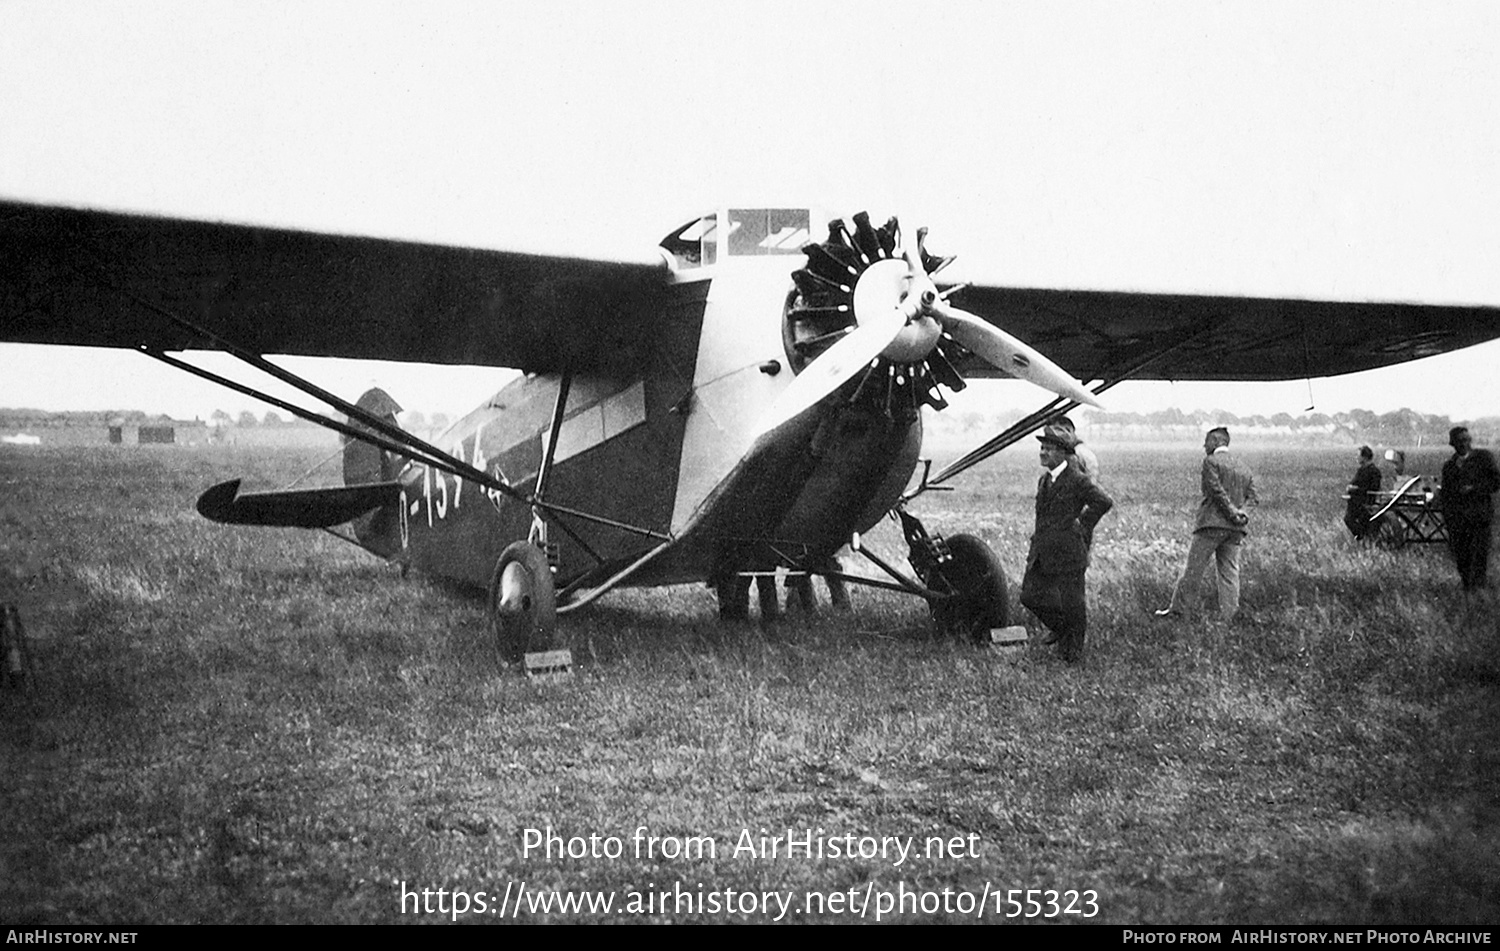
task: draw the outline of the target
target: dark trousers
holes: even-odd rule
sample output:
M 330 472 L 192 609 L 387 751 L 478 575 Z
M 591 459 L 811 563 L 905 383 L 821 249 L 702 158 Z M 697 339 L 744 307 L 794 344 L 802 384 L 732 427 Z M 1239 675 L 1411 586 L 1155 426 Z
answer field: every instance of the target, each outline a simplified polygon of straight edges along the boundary
M 1028 569 L 1022 584 L 1021 601 L 1058 639 L 1059 653 L 1065 660 L 1074 661 L 1081 655 L 1084 645 L 1087 621 L 1084 571 L 1052 573 L 1033 567 Z
M 1486 581 L 1488 559 L 1491 546 L 1491 520 L 1470 518 L 1449 514 L 1445 519 L 1450 549 L 1455 557 L 1463 588 L 1472 589 L 1483 587 Z
M 1367 510 L 1362 505 L 1357 508 L 1353 506 L 1348 507 L 1344 521 L 1351 534 L 1356 538 L 1364 538 L 1372 533 L 1375 524 L 1369 520 Z

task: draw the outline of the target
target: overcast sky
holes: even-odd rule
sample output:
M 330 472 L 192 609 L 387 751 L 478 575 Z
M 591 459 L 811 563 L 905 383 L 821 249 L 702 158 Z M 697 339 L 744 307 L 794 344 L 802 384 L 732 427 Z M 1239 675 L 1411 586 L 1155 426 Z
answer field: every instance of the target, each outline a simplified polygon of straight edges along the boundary
M 931 246 L 1010 284 L 1500 304 L 1500 3 L 1350 3 L 969 3 L 371 3 L 100 3 L 0 0 L 0 196 L 489 246 L 545 245 L 582 251 L 649 246 L 677 224 L 720 204 L 811 204 L 931 226 Z M 1115 409 L 1224 408 L 1241 414 L 1411 407 L 1463 419 L 1500 412 L 1494 377 L 1500 346 L 1496 344 L 1370 374 L 1283 384 L 1124 384 L 1109 394 Z M 0 405 L 62 409 L 137 408 L 183 416 L 266 407 L 129 354 L 0 345 Z M 459 414 L 500 386 L 504 372 L 290 361 L 295 368 L 348 398 L 377 381 L 409 408 Z M 1041 396 L 1010 382 L 984 396 L 1031 407 Z

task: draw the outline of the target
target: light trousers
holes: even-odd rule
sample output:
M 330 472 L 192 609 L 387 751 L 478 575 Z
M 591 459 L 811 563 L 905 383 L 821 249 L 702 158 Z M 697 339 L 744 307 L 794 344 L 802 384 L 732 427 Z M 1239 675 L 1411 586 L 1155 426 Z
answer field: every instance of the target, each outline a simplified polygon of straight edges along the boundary
M 1240 555 L 1244 534 L 1230 529 L 1206 528 L 1194 532 L 1185 568 L 1173 591 L 1169 609 L 1175 612 L 1184 612 L 1193 599 L 1201 578 L 1211 559 L 1215 562 L 1215 583 L 1220 617 L 1226 621 L 1233 618 L 1239 606 Z

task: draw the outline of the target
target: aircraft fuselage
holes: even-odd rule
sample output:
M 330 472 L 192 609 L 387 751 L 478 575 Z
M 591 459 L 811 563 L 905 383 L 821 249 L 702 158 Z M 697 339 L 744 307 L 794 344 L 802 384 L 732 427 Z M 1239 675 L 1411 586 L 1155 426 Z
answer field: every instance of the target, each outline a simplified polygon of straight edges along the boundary
M 710 581 L 738 570 L 818 562 L 874 523 L 895 503 L 916 466 L 921 436 L 919 415 L 891 416 L 831 401 L 777 431 L 748 462 L 762 415 L 793 377 L 780 323 L 797 255 L 724 261 L 677 274 L 645 366 L 616 375 L 535 375 L 514 380 L 435 440 L 437 446 L 529 495 L 551 455 L 541 497 L 552 506 L 584 515 L 553 514 L 546 539 L 556 547 L 557 583 L 599 580 L 671 538 L 671 548 L 627 581 L 633 585 Z M 369 548 L 422 570 L 474 585 L 487 585 L 500 552 L 533 530 L 533 511 L 523 502 L 415 462 L 399 471 L 403 489 L 397 510 L 360 537 Z

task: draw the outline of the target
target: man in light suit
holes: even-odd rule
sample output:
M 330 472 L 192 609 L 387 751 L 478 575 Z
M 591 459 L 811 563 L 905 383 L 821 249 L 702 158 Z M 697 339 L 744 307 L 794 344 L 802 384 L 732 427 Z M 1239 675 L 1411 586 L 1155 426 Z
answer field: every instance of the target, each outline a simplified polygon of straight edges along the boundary
M 1078 437 L 1073 452 L 1072 463 L 1084 474 L 1096 482 L 1100 481 L 1100 464 L 1096 453 L 1086 444 L 1082 438 Z M 1068 416 L 1064 415 L 1053 420 L 1056 424 L 1065 428 L 1077 438 L 1077 433 L 1075 424 Z
M 1185 568 L 1175 587 L 1168 607 L 1155 612 L 1157 617 L 1181 616 L 1211 557 L 1215 560 L 1219 615 L 1225 621 L 1232 620 L 1238 610 L 1240 582 L 1240 554 L 1249 521 L 1246 505 L 1257 502 L 1250 469 L 1229 453 L 1230 436 L 1226 427 L 1216 427 L 1205 434 L 1205 458 L 1201 468 L 1202 499 L 1197 510 L 1194 533 Z
M 1085 576 L 1095 524 L 1113 507 L 1113 500 L 1074 464 L 1073 451 L 1078 441 L 1072 432 L 1062 426 L 1050 425 L 1038 436 L 1040 464 L 1046 471 L 1039 482 L 1036 503 L 1036 524 L 1029 548 L 1020 602 L 1034 613 L 1051 632 L 1045 643 L 1058 643 L 1060 657 L 1072 664 L 1081 657 L 1087 625 Z

